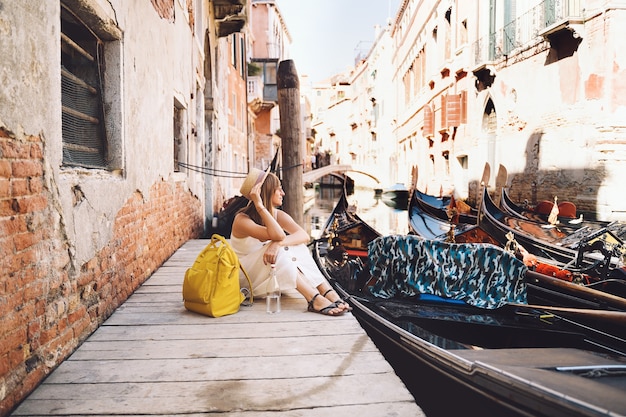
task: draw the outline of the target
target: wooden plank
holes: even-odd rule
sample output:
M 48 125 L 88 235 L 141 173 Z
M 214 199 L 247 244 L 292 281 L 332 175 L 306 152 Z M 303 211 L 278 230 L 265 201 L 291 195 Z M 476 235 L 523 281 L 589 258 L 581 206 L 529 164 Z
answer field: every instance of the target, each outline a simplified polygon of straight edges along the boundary
M 390 403 L 380 402 L 378 403 L 333 406 L 325 407 L 323 404 L 317 408 L 282 410 L 275 410 L 271 411 L 271 417 L 327 417 L 333 414 L 364 417 L 391 417 L 406 416 L 417 417 L 425 415 L 421 412 L 415 413 L 415 405 L 409 402 L 397 403 Z M 268 417 L 268 411 L 234 410 L 225 414 L 229 417 Z M 203 412 L 201 413 L 185 413 L 184 417 L 206 417 L 209 413 Z M 112 414 L 89 414 L 90 417 L 110 417 Z M 137 414 L 116 414 L 116 417 L 137 417 Z M 42 415 L 29 414 L 29 417 L 46 417 L 51 414 Z M 143 413 L 140 415 L 164 415 L 163 413 L 159 414 L 151 414 Z M 171 413 L 172 416 L 183 415 L 183 413 Z
M 231 356 L 220 356 L 221 344 L 197 349 L 198 357 L 181 358 L 171 351 L 163 351 L 155 353 L 155 358 L 135 359 L 136 354 L 129 354 L 130 359 L 96 360 L 74 360 L 64 362 L 46 382 L 50 384 L 72 384 L 77 382 L 89 384 L 166 381 L 171 382 L 182 381 L 218 381 L 305 378 L 333 376 L 380 374 L 394 372 L 382 361 L 377 361 L 378 351 L 334 354 L 310 352 L 305 349 L 282 349 L 277 353 L 275 345 L 272 354 L 265 353 L 258 356 L 248 353 L 243 356 L 234 356 L 235 351 L 231 352 Z M 90 356 L 106 356 L 112 352 L 90 352 Z M 170 357 L 160 358 L 164 353 Z M 146 356 L 145 351 L 139 354 Z
M 351 314 L 346 314 L 339 317 L 329 317 L 314 313 L 306 312 L 306 301 L 302 300 L 296 300 L 282 299 L 283 311 L 277 315 L 265 315 L 265 305 L 263 299 L 259 299 L 252 307 L 242 306 L 237 314 L 216 318 L 209 317 L 185 310 L 183 306 L 182 297 L 169 296 L 167 304 L 165 299 L 159 294 L 133 294 L 134 303 L 128 302 L 117 310 L 107 321 L 104 325 L 177 324 L 206 324 L 253 323 L 269 323 L 300 322 L 313 323 L 317 322 L 328 323 L 329 318 L 337 322 L 348 321 L 355 331 L 361 331 L 360 327 Z M 158 302 L 154 303 L 152 299 L 156 298 Z M 140 299 L 146 302 L 137 303 Z
M 348 415 L 358 415 L 362 417 L 373 417 L 424 416 L 422 413 L 415 415 L 414 408 L 410 403 L 395 403 L 390 406 L 388 403 L 375 403 L 377 404 L 321 407 L 310 409 L 286 410 L 275 410 L 271 411 L 271 417 L 328 417 L 328 413 L 338 413 Z M 269 412 L 265 411 L 235 410 L 224 414 L 229 417 L 267 417 Z M 171 416 L 182 415 L 186 417 L 205 417 L 211 413 L 203 412 L 204 413 L 166 414 Z M 137 414 L 116 414 L 116 417 L 137 417 Z M 112 414 L 95 415 L 97 414 L 90 414 L 91 417 L 110 417 Z M 49 415 L 31 415 L 28 417 L 46 417 Z M 165 415 L 163 414 L 147 414 L 143 413 L 142 416 L 147 415 Z
M 367 405 L 387 402 L 390 411 L 398 403 L 415 403 L 407 391 L 398 390 L 396 375 L 392 373 L 376 374 L 376 384 L 360 375 L 346 375 L 339 377 L 298 378 L 263 380 L 251 380 L 172 382 L 82 384 L 44 384 L 31 395 L 31 401 L 23 404 L 14 415 L 90 415 L 94 410 L 107 411 L 111 416 L 119 413 L 134 414 L 173 415 L 191 413 L 221 413 L 245 410 L 270 412 L 314 408 L 325 408 L 328 414 L 333 414 L 332 407 L 351 404 Z M 413 408 L 413 413 L 403 415 L 416 415 L 417 408 Z
M 136 340 L 169 340 L 206 338 L 212 340 L 231 339 L 241 339 L 270 338 L 267 333 L 268 328 L 272 330 L 271 334 L 278 334 L 282 337 L 294 337 L 311 335 L 314 331 L 318 335 L 331 335 L 339 338 L 351 333 L 356 334 L 362 333 L 350 323 L 342 323 L 338 322 L 331 326 L 319 321 L 292 323 L 288 322 L 284 323 L 277 322 L 268 327 L 259 326 L 259 323 L 232 322 L 218 326 L 200 322 L 193 324 L 186 324 L 182 322 L 171 322 L 175 325 L 141 325 L 139 329 L 137 326 L 102 326 L 87 341 Z
M 296 355 L 343 354 L 360 354 L 364 352 L 378 352 L 374 344 L 364 334 L 344 335 L 338 338 L 334 335 L 316 336 L 298 336 L 274 338 L 243 339 L 239 338 L 225 339 L 212 339 L 208 344 L 206 338 L 155 340 L 123 340 L 94 342 L 89 341 L 82 345 L 80 349 L 72 355 L 69 362 L 75 361 L 94 360 L 169 359 L 248 357 L 276 356 L 278 344 L 280 348 L 280 354 L 284 356 Z M 253 342 L 254 348 L 242 349 L 242 344 L 251 345 Z M 309 338 L 308 343 L 299 343 L 305 337 Z
M 320 417 L 342 413 L 358 413 L 359 417 L 398 416 L 424 416 L 410 393 L 352 315 L 348 313 L 336 318 L 306 312 L 306 301 L 300 296 L 283 298 L 283 311 L 276 315 L 265 314 L 263 299 L 231 316 L 211 318 L 184 310 L 182 298 L 182 275 L 208 241 L 189 241 L 177 252 L 65 361 L 14 411 L 13 416 L 82 415 L 86 416 L 123 415 L 203 415 L 217 413 L 243 417 L 278 416 Z

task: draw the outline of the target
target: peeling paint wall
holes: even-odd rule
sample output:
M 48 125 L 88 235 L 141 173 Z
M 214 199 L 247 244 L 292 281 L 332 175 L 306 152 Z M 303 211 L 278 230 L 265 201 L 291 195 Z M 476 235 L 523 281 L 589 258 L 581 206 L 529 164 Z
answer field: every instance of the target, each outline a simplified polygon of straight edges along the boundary
M 570 54 L 556 58 L 556 46 L 547 41 L 541 51 L 515 63 L 497 68 L 494 85 L 478 94 L 478 98 L 487 96 L 493 99 L 497 112 L 496 164 L 505 164 L 509 173 L 510 195 L 518 201 L 528 200 L 534 202 L 545 200 L 552 201 L 555 195 L 561 201 L 574 201 L 579 211 L 604 220 L 626 220 L 626 201 L 623 197 L 621 179 L 626 169 L 626 130 L 623 122 L 626 110 L 626 99 L 615 94 L 623 83 L 617 61 L 625 58 L 617 42 L 622 39 L 626 10 L 609 8 L 605 12 L 587 15 L 584 25 L 576 27 L 576 36 L 580 36 L 580 43 Z M 498 168 L 492 166 L 492 179 Z
M 418 188 L 431 194 L 452 193 L 476 206 L 480 195 L 478 187 L 486 161 L 491 165 L 490 187 L 494 187 L 499 165 L 507 167 L 511 195 L 516 201 L 567 200 L 574 202 L 579 211 L 602 220 L 626 220 L 626 199 L 623 195 L 623 178 L 626 171 L 626 82 L 623 76 L 626 65 L 626 55 L 621 44 L 626 34 L 626 9 L 621 1 L 546 2 L 536 1 L 524 3 L 431 1 L 406 1 L 397 18 L 393 31 L 395 82 L 398 124 L 394 132 L 397 143 L 407 143 L 405 159 L 398 158 L 399 171 L 409 173 L 414 166 L 419 168 Z M 444 99 L 462 93 L 466 99 L 466 122 L 445 125 Z M 551 26 L 547 24 L 545 12 L 550 5 L 555 15 L 564 12 Z M 451 46 L 454 53 L 444 57 Z
M 200 237 L 204 232 L 205 188 L 204 175 L 175 169 L 173 137 L 175 107 L 184 115 L 181 154 L 188 163 L 201 165 L 206 156 L 204 120 L 204 94 L 206 83 L 216 83 L 204 78 L 204 60 L 216 60 L 204 54 L 204 40 L 194 37 L 207 29 L 210 2 L 201 2 L 202 7 L 192 8 L 189 1 L 64 0 L 65 4 L 77 12 L 105 43 L 104 107 L 110 159 L 108 170 L 63 166 L 61 87 L 61 16 L 60 1 L 0 1 L 0 174 L 0 362 L 0 415 L 4 416 L 114 311 L 159 266 L 188 239 Z M 202 11 L 203 16 L 194 16 L 194 10 Z M 213 32 L 208 37 L 217 46 Z M 219 102 L 220 91 L 212 98 Z

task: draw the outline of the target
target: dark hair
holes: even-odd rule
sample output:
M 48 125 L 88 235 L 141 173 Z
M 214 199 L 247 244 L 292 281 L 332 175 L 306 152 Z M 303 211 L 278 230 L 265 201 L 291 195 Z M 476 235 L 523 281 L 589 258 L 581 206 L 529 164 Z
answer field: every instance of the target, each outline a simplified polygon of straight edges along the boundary
M 280 181 L 277 175 L 270 172 L 261 187 L 260 195 L 264 206 L 271 212 L 272 207 L 271 202 L 274 193 L 281 185 Z M 260 215 L 257 211 L 255 205 L 250 201 L 247 206 L 239 211 L 247 214 L 256 224 L 264 225 Z

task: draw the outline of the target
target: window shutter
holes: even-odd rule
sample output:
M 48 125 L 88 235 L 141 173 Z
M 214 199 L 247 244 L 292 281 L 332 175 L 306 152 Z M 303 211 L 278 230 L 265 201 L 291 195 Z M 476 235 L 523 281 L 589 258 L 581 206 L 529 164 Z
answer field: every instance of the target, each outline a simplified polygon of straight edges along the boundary
M 447 97 L 449 96 L 443 95 L 441 97 L 441 103 L 440 110 L 441 108 L 440 121 L 440 125 L 439 123 L 440 130 L 445 130 L 448 128 L 447 117 Z
M 423 123 L 423 137 L 434 137 L 434 114 L 432 109 L 430 105 L 425 105 L 423 109 L 424 120 Z
M 104 124 L 104 113 L 102 105 L 102 88 L 100 81 L 103 76 L 102 60 L 103 54 L 102 49 L 104 43 L 69 10 L 64 5 L 61 9 L 61 52 L 61 92 L 63 164 L 71 166 L 79 166 L 91 168 L 106 168 L 107 145 Z
M 447 120 L 446 127 L 456 127 L 460 126 L 461 122 L 461 95 L 459 94 L 447 96 Z
M 460 92 L 460 106 L 461 124 L 467 124 L 467 92 L 468 91 L 464 90 Z

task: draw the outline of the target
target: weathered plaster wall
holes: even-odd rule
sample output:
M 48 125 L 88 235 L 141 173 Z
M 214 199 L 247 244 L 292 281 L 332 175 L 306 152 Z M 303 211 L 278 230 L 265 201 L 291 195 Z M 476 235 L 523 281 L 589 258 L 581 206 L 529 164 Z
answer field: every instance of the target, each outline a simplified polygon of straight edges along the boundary
M 189 132 L 197 114 L 196 87 L 202 88 L 202 63 L 198 69 L 192 58 L 195 48 L 203 47 L 193 39 L 190 21 L 178 0 L 174 2 L 176 20 L 161 18 L 150 2 L 129 1 L 67 0 L 74 6 L 87 6 L 98 13 L 103 25 L 121 36 L 120 40 L 107 39 L 107 106 L 109 110 L 108 130 L 116 151 L 112 171 L 62 167 L 60 64 L 60 6 L 58 1 L 32 2 L 0 0 L 0 119 L 0 247 L 2 254 L 0 265 L 0 415 L 4 416 L 54 368 L 65 358 L 185 241 L 202 235 L 204 206 L 203 185 L 195 177 L 174 172 L 172 135 L 174 98 L 186 109 Z
M 480 188 L 478 184 L 486 161 L 491 165 L 490 186 L 494 186 L 499 164 L 508 169 L 512 197 L 522 200 L 568 200 L 574 201 L 580 210 L 604 220 L 626 220 L 626 204 L 620 183 L 626 170 L 626 130 L 624 126 L 626 108 L 624 72 L 626 57 L 620 44 L 626 33 L 624 1 L 589 0 L 582 3 L 584 24 L 573 18 L 569 24 L 575 35 L 570 37 L 567 29 L 562 29 L 545 41 L 540 35 L 524 40 L 506 56 L 497 44 L 492 57 L 485 55 L 476 60 L 477 53 L 489 50 L 489 2 L 458 3 L 450 9 L 450 2 L 432 1 L 416 3 L 412 12 L 420 16 L 399 19 L 395 34 L 395 49 L 392 60 L 394 66 L 397 104 L 397 124 L 393 131 L 397 142 L 405 145 L 396 152 L 406 152 L 406 162 L 398 158 L 399 170 L 408 176 L 412 165 L 419 168 L 418 188 L 434 194 L 453 192 L 477 206 Z M 442 95 L 467 93 L 467 121 L 453 130 L 439 124 Z M 441 53 L 447 46 L 440 30 L 435 42 L 430 35 L 435 27 L 444 28 L 449 24 L 442 19 L 449 9 L 456 39 L 452 59 L 441 59 Z M 433 140 L 429 142 L 424 131 L 427 104 L 434 112 Z M 424 46 L 426 65 L 424 71 L 413 74 L 409 69 Z M 488 103 L 493 103 L 495 118 L 491 122 L 485 113 Z M 422 83 L 415 89 L 404 88 L 416 80 L 411 76 L 417 76 Z M 495 24 L 498 30 L 505 24 L 501 12 Z M 518 23 L 521 36 L 531 23 Z M 449 165 L 441 154 L 450 151 Z M 517 14 L 526 15 L 518 2 Z
M 20 126 L 20 130 L 37 133 L 42 130 L 42 126 L 51 126 L 61 110 L 59 81 L 60 77 L 60 49 L 58 37 L 59 6 L 54 2 L 11 2 L 4 0 L 0 1 L 0 39 L 0 51 L 2 58 L 2 66 L 0 66 L 0 104 L 2 104 L 2 123 L 11 126 Z M 49 38 L 47 47 L 42 46 L 40 42 L 42 36 Z M 61 133 L 47 128 L 46 135 L 60 134 Z M 49 102 L 49 98 L 55 98 L 54 102 Z
M 614 40 L 623 38 L 623 24 L 626 14 L 624 10 L 610 10 L 587 21 L 579 30 L 583 40 L 571 56 L 554 59 L 554 50 L 548 49 L 497 72 L 495 84 L 482 95 L 488 95 L 494 100 L 498 116 L 498 133 L 496 160 L 506 166 L 510 174 L 511 194 L 515 198 L 551 201 L 556 194 L 560 201 L 568 200 L 576 203 L 579 211 L 596 214 L 601 220 L 626 220 L 626 200 L 620 195 L 620 178 L 626 170 L 626 130 L 623 123 L 626 101 L 623 97 L 617 97 L 615 91 L 623 88 L 618 56 L 623 56 Z M 497 166 L 492 168 L 493 179 L 497 171 Z

